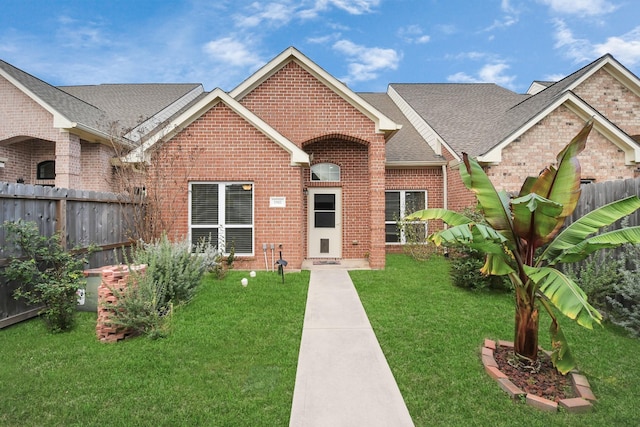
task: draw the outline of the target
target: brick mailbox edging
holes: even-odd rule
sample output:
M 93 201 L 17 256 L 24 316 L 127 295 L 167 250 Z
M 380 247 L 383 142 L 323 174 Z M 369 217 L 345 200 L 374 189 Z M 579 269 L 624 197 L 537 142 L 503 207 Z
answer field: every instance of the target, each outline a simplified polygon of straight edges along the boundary
M 557 412 L 559 406 L 571 413 L 578 413 L 589 412 L 592 407 L 592 401 L 596 401 L 595 396 L 591 390 L 588 380 L 582 375 L 576 372 L 571 372 L 570 375 L 574 393 L 577 397 L 560 400 L 559 403 L 531 394 L 527 394 L 508 379 L 507 375 L 500 371 L 494 357 L 494 350 L 499 346 L 513 348 L 513 343 L 506 341 L 498 341 L 498 343 L 492 340 L 485 339 L 484 345 L 482 349 L 482 360 L 485 370 L 512 399 L 516 400 L 525 399 L 526 404 L 542 410 Z
M 133 331 L 120 327 L 113 326 L 110 321 L 113 310 L 110 306 L 116 304 L 119 296 L 113 293 L 122 294 L 129 285 L 129 279 L 130 271 L 134 271 L 142 275 L 146 270 L 146 265 L 129 266 L 123 265 L 116 265 L 102 268 L 102 281 L 98 288 L 98 315 L 96 329 L 97 338 L 102 342 L 116 342 L 134 334 Z

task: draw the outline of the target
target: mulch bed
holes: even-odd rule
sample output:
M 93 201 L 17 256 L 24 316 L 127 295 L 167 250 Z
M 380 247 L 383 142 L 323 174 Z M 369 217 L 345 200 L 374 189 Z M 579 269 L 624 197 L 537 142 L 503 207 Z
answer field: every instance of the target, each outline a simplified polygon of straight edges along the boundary
M 500 370 L 519 388 L 525 392 L 557 402 L 563 399 L 575 397 L 573 392 L 570 378 L 559 373 L 553 366 L 550 357 L 545 353 L 540 351 L 538 356 L 540 364 L 536 372 L 532 372 L 522 367 L 515 367 L 516 363 L 513 349 L 508 347 L 498 346 L 494 351 L 494 358 Z

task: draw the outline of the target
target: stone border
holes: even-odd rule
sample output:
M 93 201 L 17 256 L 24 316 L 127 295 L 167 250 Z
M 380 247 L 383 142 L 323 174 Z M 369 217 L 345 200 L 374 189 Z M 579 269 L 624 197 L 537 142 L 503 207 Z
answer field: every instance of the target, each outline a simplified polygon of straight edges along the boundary
M 513 348 L 513 342 L 499 340 L 497 344 L 494 340 L 485 339 L 481 354 L 482 360 L 485 370 L 512 399 L 516 401 L 524 399 L 526 404 L 545 411 L 558 412 L 558 405 L 571 413 L 580 413 L 589 412 L 592 407 L 592 402 L 597 400 L 590 387 L 588 380 L 582 375 L 574 371 L 570 373 L 574 394 L 579 397 L 564 399 L 558 403 L 532 394 L 528 394 L 519 388 L 508 379 L 507 375 L 500 371 L 494 357 L 494 351 L 497 347 L 496 346 Z

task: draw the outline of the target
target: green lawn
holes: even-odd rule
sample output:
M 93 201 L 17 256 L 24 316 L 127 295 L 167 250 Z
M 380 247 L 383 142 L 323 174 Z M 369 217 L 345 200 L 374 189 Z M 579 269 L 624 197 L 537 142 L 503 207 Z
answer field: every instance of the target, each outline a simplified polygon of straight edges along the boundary
M 285 426 L 289 420 L 309 276 L 308 272 L 287 275 L 285 286 L 275 273 L 259 272 L 246 289 L 241 287 L 240 278 L 249 276 L 242 272 L 231 272 L 223 282 L 206 278 L 195 299 L 188 305 L 177 309 L 172 319 L 170 337 L 154 341 L 140 337 L 113 344 L 98 343 L 95 336 L 95 313 L 80 313 L 78 326 L 70 333 L 49 335 L 38 318 L 0 331 L 0 426 Z
M 207 278 L 194 300 L 174 313 L 169 338 L 153 341 L 141 337 L 115 344 L 101 344 L 95 340 L 95 314 L 81 312 L 78 326 L 70 333 L 50 335 L 38 318 L 0 331 L 0 426 L 288 426 L 309 276 L 308 272 L 287 274 L 284 286 L 274 273 L 259 272 L 246 289 L 240 286 L 240 279 L 248 274 L 234 271 L 223 282 Z M 355 271 L 351 274 L 416 426 L 638 426 L 638 399 L 640 395 L 639 342 L 609 327 L 588 331 L 564 320 L 563 325 L 582 372 L 587 376 L 599 401 L 590 415 L 548 414 L 521 404 L 514 404 L 484 372 L 478 355 L 484 338 L 513 339 L 513 302 L 509 295 L 466 291 L 450 286 L 447 261 L 439 257 L 420 264 L 403 255 L 390 255 L 386 271 Z M 541 319 L 541 345 L 548 345 L 547 319 Z
M 484 338 L 513 340 L 514 308 L 511 295 L 466 291 L 449 285 L 447 260 L 438 257 L 422 264 L 402 255 L 389 255 L 386 270 L 378 272 L 352 271 L 351 275 L 367 313 L 403 395 L 416 426 L 634 426 L 639 425 L 640 368 L 638 364 L 640 349 L 640 340 L 628 338 L 623 332 L 608 326 L 591 331 L 582 328 L 563 318 L 561 322 L 582 373 L 587 376 L 599 400 L 591 414 L 548 414 L 522 404 L 514 404 L 483 370 L 479 355 Z M 541 320 L 540 345 L 548 347 L 548 319 L 545 315 Z

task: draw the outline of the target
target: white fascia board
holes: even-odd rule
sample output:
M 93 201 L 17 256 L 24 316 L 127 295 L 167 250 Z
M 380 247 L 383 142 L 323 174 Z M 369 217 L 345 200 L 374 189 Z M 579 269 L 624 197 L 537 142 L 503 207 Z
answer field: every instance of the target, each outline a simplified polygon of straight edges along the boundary
M 244 81 L 229 93 L 231 97 L 239 101 L 268 78 L 287 64 L 293 60 L 295 62 L 355 108 L 374 122 L 376 126 L 376 132 L 383 133 L 393 132 L 400 129 L 401 125 L 396 123 L 364 100 L 344 84 L 323 69 L 299 51 L 293 47 L 289 47 L 265 65 Z
M 639 161 L 640 159 L 640 145 L 614 125 L 597 111 L 572 92 L 569 91 L 528 121 L 528 122 L 486 153 L 477 157 L 477 159 L 480 163 L 491 164 L 499 164 L 502 160 L 502 150 L 511 143 L 520 137 L 542 119 L 564 104 L 567 108 L 580 117 L 586 122 L 592 117 L 594 120 L 594 127 L 614 144 L 620 148 L 625 152 L 625 162 L 629 165 Z
M 280 146 L 291 155 L 291 165 L 309 165 L 309 155 L 254 114 L 241 104 L 219 88 L 217 88 L 205 97 L 183 113 L 126 156 L 123 161 L 128 162 L 135 162 L 148 161 L 148 156 L 147 152 L 158 142 L 162 139 L 169 139 L 196 120 L 211 108 L 220 102 L 222 102 L 228 106 L 237 114 L 246 120 L 274 142 Z
M 456 160 L 460 161 L 462 159 L 427 122 L 413 108 L 390 84 L 387 89 L 387 93 L 392 100 L 427 143 L 437 155 L 442 155 L 442 146 L 446 147 L 450 154 L 452 154 Z
M 589 78 L 599 70 L 603 69 L 619 81 L 635 94 L 640 97 L 640 81 L 637 77 L 618 62 L 611 55 L 606 55 L 598 65 L 592 68 L 589 72 L 582 76 L 566 89 L 569 90 L 573 90 Z

